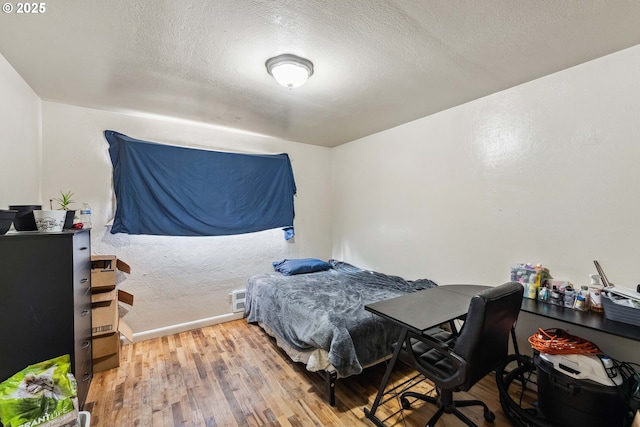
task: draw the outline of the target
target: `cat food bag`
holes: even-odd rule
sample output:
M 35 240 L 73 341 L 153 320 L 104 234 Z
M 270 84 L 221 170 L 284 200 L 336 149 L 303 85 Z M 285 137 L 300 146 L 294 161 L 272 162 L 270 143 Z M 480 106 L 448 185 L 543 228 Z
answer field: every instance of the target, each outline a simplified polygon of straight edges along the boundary
M 0 384 L 0 420 L 5 427 L 76 427 L 78 420 L 77 384 L 71 370 L 70 355 L 65 355 L 29 366 Z

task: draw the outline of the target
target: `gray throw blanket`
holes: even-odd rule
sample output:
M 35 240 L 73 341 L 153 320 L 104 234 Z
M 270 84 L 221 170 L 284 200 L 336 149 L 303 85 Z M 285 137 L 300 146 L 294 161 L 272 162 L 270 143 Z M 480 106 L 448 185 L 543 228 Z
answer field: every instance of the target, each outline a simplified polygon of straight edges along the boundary
M 327 271 L 289 276 L 274 272 L 252 276 L 248 281 L 245 306 L 245 315 L 249 323 L 262 322 L 290 346 L 301 351 L 317 348 L 325 349 L 340 378 L 361 373 L 363 368 L 391 355 L 391 343 L 396 341 L 400 332 L 400 326 L 364 310 L 364 305 L 432 287 L 437 285 L 428 279 L 409 281 L 399 277 L 361 269 L 341 261 L 329 260 L 333 268 Z

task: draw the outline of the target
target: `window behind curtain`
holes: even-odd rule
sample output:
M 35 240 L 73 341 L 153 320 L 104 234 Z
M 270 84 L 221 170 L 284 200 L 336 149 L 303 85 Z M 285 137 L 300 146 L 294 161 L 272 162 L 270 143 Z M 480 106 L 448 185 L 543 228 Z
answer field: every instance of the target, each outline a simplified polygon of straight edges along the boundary
M 240 234 L 276 228 L 285 228 L 287 238 L 293 237 L 294 199 L 296 188 L 290 160 L 287 154 L 267 155 L 255 155 L 220 152 L 164 145 L 135 139 L 107 129 L 104 134 L 110 145 L 109 152 L 113 167 L 113 182 L 117 203 L 116 213 L 111 233 L 181 236 L 206 236 Z

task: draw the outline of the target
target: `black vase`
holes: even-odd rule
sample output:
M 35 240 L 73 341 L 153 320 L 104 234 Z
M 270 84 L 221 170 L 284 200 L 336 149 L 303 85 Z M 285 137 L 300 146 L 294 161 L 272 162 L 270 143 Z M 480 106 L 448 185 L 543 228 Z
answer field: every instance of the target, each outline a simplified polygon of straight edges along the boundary
M 11 205 L 8 209 L 18 211 L 13 221 L 14 228 L 18 231 L 33 231 L 37 230 L 37 228 L 33 214 L 33 210 L 41 210 L 43 206 L 39 205 Z

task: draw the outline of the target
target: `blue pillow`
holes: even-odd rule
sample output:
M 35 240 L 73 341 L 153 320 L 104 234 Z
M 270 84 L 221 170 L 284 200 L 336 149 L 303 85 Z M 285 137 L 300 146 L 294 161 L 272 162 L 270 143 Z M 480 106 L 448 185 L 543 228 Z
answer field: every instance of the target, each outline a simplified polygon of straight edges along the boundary
M 308 273 L 327 270 L 333 267 L 328 263 L 319 259 L 311 258 L 304 258 L 302 259 L 286 259 L 282 261 L 276 261 L 272 263 L 275 270 L 287 276 L 291 275 Z

